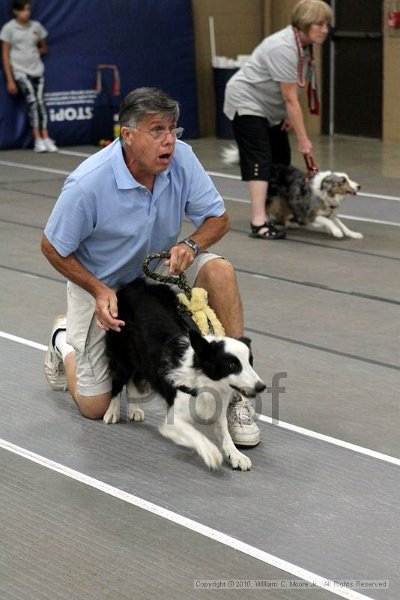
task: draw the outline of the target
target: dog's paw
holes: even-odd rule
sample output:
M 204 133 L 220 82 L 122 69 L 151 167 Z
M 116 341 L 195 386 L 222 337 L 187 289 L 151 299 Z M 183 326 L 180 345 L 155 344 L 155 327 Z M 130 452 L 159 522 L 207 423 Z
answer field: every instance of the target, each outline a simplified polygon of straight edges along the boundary
M 144 412 L 143 410 L 136 406 L 129 406 L 128 404 L 128 410 L 127 412 L 129 420 L 133 421 L 138 422 L 144 421 L 144 416 L 145 418 Z
M 363 234 L 359 232 L 349 231 L 347 234 L 348 237 L 354 239 L 361 239 L 365 236 Z
M 231 464 L 233 469 L 239 469 L 243 471 L 247 471 L 250 470 L 252 465 L 251 461 L 248 457 L 243 454 L 239 452 L 235 453 L 231 453 L 228 458 L 230 463 Z
M 221 466 L 223 461 L 223 457 L 221 453 L 215 445 L 210 443 L 209 447 L 201 453 L 202 458 L 208 467 L 212 470 L 218 470 Z
M 103 421 L 107 424 L 114 424 L 119 422 L 120 418 L 120 404 L 119 399 L 113 398 L 110 403 L 109 407 L 103 417 Z
M 344 236 L 343 232 L 338 228 L 335 228 L 331 230 L 331 234 L 336 238 L 343 238 Z

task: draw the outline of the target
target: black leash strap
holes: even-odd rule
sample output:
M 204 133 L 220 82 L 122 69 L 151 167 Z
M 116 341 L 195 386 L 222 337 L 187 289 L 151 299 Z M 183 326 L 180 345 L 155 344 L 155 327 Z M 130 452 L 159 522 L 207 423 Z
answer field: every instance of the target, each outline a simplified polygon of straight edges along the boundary
M 165 252 L 158 252 L 148 255 L 142 264 L 142 269 L 146 276 L 156 281 L 163 283 L 167 283 L 172 285 L 176 285 L 185 293 L 186 297 L 190 300 L 191 296 L 191 287 L 187 281 L 185 274 L 183 273 L 177 276 L 169 276 L 160 274 L 150 270 L 149 265 L 152 261 L 170 257 L 170 253 L 163 251 Z
M 156 260 L 165 259 L 170 257 L 169 252 L 157 252 L 147 256 L 142 265 L 142 269 L 146 276 L 160 283 L 164 283 L 178 286 L 185 294 L 189 301 L 190 301 L 192 293 L 191 287 L 187 281 L 186 277 L 183 272 L 177 276 L 162 275 L 153 271 L 149 267 L 150 263 Z M 189 310 L 185 307 L 183 303 L 179 302 L 179 313 L 187 328 L 189 331 L 191 329 L 201 333 L 199 328 L 195 322 Z M 213 328 L 210 322 L 209 325 L 210 331 L 213 332 Z

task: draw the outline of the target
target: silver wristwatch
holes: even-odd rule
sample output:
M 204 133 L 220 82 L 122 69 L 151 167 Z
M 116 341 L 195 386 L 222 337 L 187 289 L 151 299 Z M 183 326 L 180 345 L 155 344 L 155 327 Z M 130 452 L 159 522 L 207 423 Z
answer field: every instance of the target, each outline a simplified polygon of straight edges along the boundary
M 186 238 L 177 243 L 184 243 L 187 245 L 194 251 L 195 257 L 197 257 L 200 251 L 200 249 L 198 245 L 193 239 L 190 238 Z

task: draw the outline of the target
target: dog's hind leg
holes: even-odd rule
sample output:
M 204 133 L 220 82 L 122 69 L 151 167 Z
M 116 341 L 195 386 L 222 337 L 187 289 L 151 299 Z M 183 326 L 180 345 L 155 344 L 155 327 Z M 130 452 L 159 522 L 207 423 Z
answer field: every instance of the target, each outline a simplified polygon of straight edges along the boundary
M 186 447 L 195 449 L 210 469 L 215 470 L 219 469 L 223 461 L 223 457 L 218 449 L 205 435 L 200 432 L 191 424 L 175 414 L 173 414 L 173 406 L 169 409 L 166 421 L 159 429 L 160 433 L 165 437 L 172 440 L 177 444 Z
M 234 444 L 228 429 L 226 414 L 223 414 L 214 424 L 214 429 L 217 436 L 221 443 L 222 447 L 227 459 L 234 469 L 239 469 L 243 471 L 250 470 L 252 465 L 251 460 L 237 449 Z
M 109 406 L 106 412 L 103 417 L 103 421 L 108 424 L 114 424 L 119 422 L 120 418 L 120 394 L 118 394 L 112 398 Z
M 145 398 L 148 399 L 151 393 L 151 389 L 146 382 L 142 382 L 135 384 L 131 379 L 127 384 L 126 388 L 127 396 L 127 413 L 129 420 L 138 422 L 144 420 L 144 411 L 140 408 L 139 404 L 144 401 Z

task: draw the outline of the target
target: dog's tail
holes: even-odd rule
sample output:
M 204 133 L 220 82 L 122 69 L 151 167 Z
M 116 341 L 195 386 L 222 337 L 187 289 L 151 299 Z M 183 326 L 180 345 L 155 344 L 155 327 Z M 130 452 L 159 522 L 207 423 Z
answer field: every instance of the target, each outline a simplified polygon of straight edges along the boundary
M 222 149 L 221 154 L 222 160 L 224 164 L 231 165 L 235 165 L 239 164 L 239 151 L 236 145 L 232 144 L 231 145 Z

